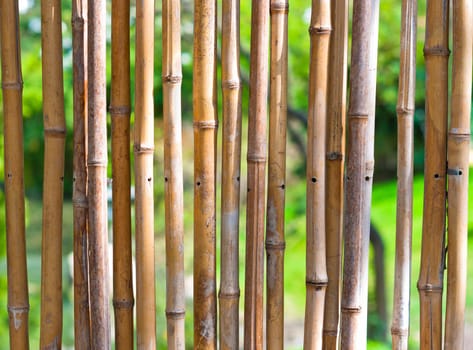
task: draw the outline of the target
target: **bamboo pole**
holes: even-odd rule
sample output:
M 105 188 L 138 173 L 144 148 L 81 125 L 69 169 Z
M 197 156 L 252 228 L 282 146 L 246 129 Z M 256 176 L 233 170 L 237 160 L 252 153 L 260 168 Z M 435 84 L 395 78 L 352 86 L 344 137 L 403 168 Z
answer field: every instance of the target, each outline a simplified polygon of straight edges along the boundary
M 136 268 L 136 289 L 137 349 L 152 349 L 156 348 L 155 284 L 154 235 L 153 164 L 154 142 L 153 72 L 154 56 L 154 0 L 137 1 L 136 15 L 135 102 L 135 124 L 134 141 L 136 198 L 135 202 Z
M 42 238 L 41 295 L 40 349 L 58 348 L 61 346 L 62 332 L 62 217 L 63 199 L 64 162 L 65 142 L 65 126 L 62 51 L 62 27 L 61 4 L 59 0 L 43 0 L 41 4 L 42 36 L 42 82 L 45 149 L 44 154 L 43 205 Z
M 328 81 L 330 81 L 327 98 L 326 151 L 325 176 L 326 180 L 325 199 L 325 228 L 327 273 L 328 281 L 325 298 L 323 334 L 323 348 L 327 350 L 336 350 L 338 345 L 340 304 L 342 252 L 343 208 L 343 189 L 345 137 L 346 97 L 347 73 L 348 19 L 348 0 L 337 0 L 331 2 L 331 17 L 332 31 L 329 50 Z
M 397 178 L 396 243 L 395 275 L 392 325 L 391 329 L 393 350 L 408 350 L 410 308 L 411 253 L 412 239 L 412 217 L 413 195 L 412 189 L 413 175 L 413 120 L 415 107 L 416 55 L 417 11 L 417 0 L 403 0 L 402 5 L 401 41 L 399 85 L 397 109 L 398 130 L 397 161 L 398 165 Z
M 425 149 L 424 182 L 424 199 L 421 262 L 418 284 L 420 299 L 420 349 L 442 349 L 442 298 L 445 250 L 446 174 L 447 123 L 448 103 L 448 60 L 450 52 L 448 48 L 448 33 L 449 29 L 448 18 L 448 0 L 432 0 L 427 3 L 426 22 L 426 32 L 424 52 L 426 71 Z
M 252 0 L 251 38 L 250 71 L 250 88 L 248 122 L 248 149 L 247 153 L 248 173 L 246 238 L 245 291 L 244 326 L 244 350 L 257 349 L 262 349 L 263 343 L 263 298 L 264 260 L 264 240 L 265 178 L 267 150 L 266 131 L 268 83 L 268 70 L 267 66 L 269 39 L 269 0 Z
M 467 276 L 468 216 L 469 159 L 470 141 L 470 122 L 472 85 L 473 9 L 471 1 L 465 0 L 453 0 L 453 54 L 451 112 L 450 129 L 448 137 L 448 257 L 447 284 L 447 303 L 445 327 L 445 350 L 464 348 L 464 331 Z
M 268 188 L 266 230 L 267 274 L 266 345 L 271 349 L 283 349 L 284 345 L 284 267 L 285 233 L 284 222 L 286 167 L 286 141 L 287 119 L 287 57 L 288 53 L 287 46 L 288 39 L 287 24 L 289 5 L 288 0 L 270 0 L 271 25 L 270 64 L 270 96 L 269 149 Z
M 91 349 L 110 349 L 109 303 L 108 298 L 107 275 L 107 172 L 106 96 L 105 59 L 106 55 L 105 22 L 105 1 L 98 0 L 88 2 L 88 55 L 87 59 L 88 69 L 88 107 L 87 134 L 88 200 L 89 213 L 88 218 L 89 239 L 88 243 L 89 265 L 90 306 L 91 314 Z
M 7 263 L 9 328 L 10 340 L 10 349 L 20 350 L 29 348 L 28 321 L 29 310 L 26 253 L 25 230 L 23 133 L 22 106 L 22 93 L 23 85 L 21 69 L 21 60 L 19 26 L 19 9 L 17 0 L 0 1 L 0 11 L 2 15 L 1 26 L 1 52 L 4 130 L 5 192 L 6 217 Z
M 130 1 L 114 1 L 112 3 L 112 71 L 110 112 L 112 124 L 112 175 L 113 221 L 113 302 L 115 318 L 115 343 L 117 349 L 133 349 L 133 307 L 134 303 L 133 292 L 131 235 L 130 160 L 130 32 Z
M 221 234 L 221 280 L 219 296 L 220 305 L 220 334 L 219 341 L 221 349 L 239 349 L 239 299 L 240 295 L 239 280 L 239 219 L 240 187 L 241 141 L 241 89 L 239 55 L 240 57 L 240 0 L 224 0 L 222 4 L 222 69 L 223 123 L 222 161 Z
M 164 158 L 165 204 L 166 254 L 166 305 L 167 327 L 167 340 L 168 348 L 172 350 L 185 350 L 185 304 L 184 281 L 184 255 L 183 190 L 182 142 L 181 121 L 181 86 L 182 78 L 180 34 L 180 1 L 163 0 L 162 28 L 163 38 L 163 68 L 162 72 L 163 80 Z

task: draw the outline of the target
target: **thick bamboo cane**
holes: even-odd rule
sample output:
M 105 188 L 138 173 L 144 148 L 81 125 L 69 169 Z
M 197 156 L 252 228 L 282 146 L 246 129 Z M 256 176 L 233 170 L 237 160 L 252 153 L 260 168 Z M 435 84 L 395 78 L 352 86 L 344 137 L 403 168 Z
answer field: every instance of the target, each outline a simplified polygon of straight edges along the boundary
M 164 158 L 165 204 L 166 252 L 166 300 L 167 334 L 168 348 L 172 350 L 185 350 L 185 304 L 184 281 L 184 250 L 183 203 L 183 180 L 181 114 L 181 86 L 182 78 L 180 34 L 180 1 L 163 0 L 162 4 L 163 52 L 163 68 L 162 72 L 163 80 Z
M 271 0 L 270 5 L 271 24 L 270 65 L 270 96 L 269 149 L 268 188 L 266 228 L 267 274 L 266 344 L 269 349 L 283 349 L 284 345 L 284 262 L 285 240 L 284 215 L 285 202 L 286 158 L 287 101 L 287 23 L 289 4 L 287 0 Z
M 267 67 L 269 39 L 269 0 L 252 0 L 251 40 L 250 71 L 250 88 L 248 122 L 248 150 L 247 154 L 248 170 L 246 241 L 245 288 L 244 329 L 244 350 L 257 349 L 262 349 L 263 343 L 263 292 L 264 270 L 264 235 L 265 191 L 265 177 L 267 153 L 266 135 L 267 121 L 268 71 Z
M 28 322 L 29 307 L 26 256 L 25 229 L 24 178 L 22 101 L 22 92 L 23 86 L 20 56 L 19 15 L 18 0 L 0 1 L 0 11 L 2 15 L 1 26 L 1 53 L 4 131 L 5 189 L 6 214 L 7 263 L 8 295 L 9 330 L 10 334 L 10 349 L 20 350 L 29 349 Z
M 348 0 L 337 0 L 331 2 L 331 17 L 332 31 L 329 51 L 328 84 L 326 138 L 326 165 L 325 214 L 326 255 L 328 281 L 325 298 L 323 334 L 323 348 L 329 350 L 336 350 L 338 344 L 340 304 L 342 249 L 343 211 L 343 187 L 345 138 L 346 96 L 347 72 L 348 22 Z
M 241 144 L 241 93 L 240 70 L 240 38 L 239 34 L 240 26 L 240 0 L 224 0 L 222 4 L 222 72 L 223 119 L 222 170 L 221 219 L 222 223 L 221 234 L 221 281 L 219 294 L 220 308 L 220 319 L 219 323 L 220 333 L 219 340 L 221 349 L 239 349 L 239 299 L 240 295 L 239 280 L 239 218 L 240 184 Z
M 472 84 L 473 16 L 472 2 L 467 0 L 453 0 L 453 57 L 452 80 L 451 110 L 450 131 L 448 137 L 448 252 L 447 289 L 447 303 L 445 327 L 445 350 L 464 349 L 464 331 L 467 276 L 468 216 L 469 156 L 470 142 L 470 123 Z
M 137 2 L 136 15 L 135 102 L 135 122 L 134 141 L 136 198 L 135 202 L 136 266 L 136 291 L 137 345 L 138 349 L 154 349 L 156 345 L 155 288 L 154 232 L 153 169 L 154 137 L 153 82 L 154 47 L 154 1 L 150 0 Z
M 410 307 L 411 250 L 412 234 L 412 212 L 413 194 L 412 190 L 413 172 L 413 121 L 415 105 L 416 58 L 417 8 L 417 0 L 403 0 L 402 7 L 401 42 L 399 85 L 397 111 L 398 129 L 397 180 L 396 241 L 395 276 L 392 325 L 391 329 L 393 350 L 408 350 Z
M 106 18 L 105 1 L 101 0 L 88 2 L 88 115 L 87 127 L 88 145 L 87 163 L 88 171 L 88 202 L 89 212 L 88 219 L 89 239 L 88 243 L 89 261 L 89 278 L 91 321 L 91 349 L 110 349 L 109 301 L 108 297 L 107 274 L 107 188 L 107 144 L 106 121 L 106 73 L 105 69 L 106 53 L 105 22 Z
M 62 53 L 61 4 L 59 0 L 46 0 L 41 2 L 42 36 L 42 84 L 45 147 L 44 156 L 43 205 L 42 240 L 41 293 L 40 349 L 60 348 L 62 336 L 62 220 L 65 140 L 65 126 Z
M 418 282 L 418 287 L 420 298 L 420 349 L 442 349 L 442 302 L 443 280 L 445 261 L 445 224 L 446 202 L 446 161 L 447 133 L 448 93 L 448 60 L 450 52 L 448 48 L 448 33 L 449 29 L 448 18 L 448 0 L 431 0 L 427 3 L 426 22 L 426 32 L 424 52 L 426 70 L 425 151 L 423 227 L 420 274 Z
M 112 71 L 110 112 L 112 123 L 112 173 L 113 223 L 113 302 L 115 318 L 115 343 L 117 349 L 133 349 L 133 307 L 134 303 L 133 292 L 132 268 L 131 229 L 130 166 L 130 30 L 130 1 L 114 1 L 112 3 Z

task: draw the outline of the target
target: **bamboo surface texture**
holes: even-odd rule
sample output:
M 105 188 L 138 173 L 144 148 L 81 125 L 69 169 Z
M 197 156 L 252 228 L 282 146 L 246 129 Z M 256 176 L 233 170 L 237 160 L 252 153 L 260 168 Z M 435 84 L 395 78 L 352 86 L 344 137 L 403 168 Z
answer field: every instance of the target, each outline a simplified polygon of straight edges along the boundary
M 467 281 L 468 216 L 468 193 L 470 138 L 470 123 L 472 84 L 473 16 L 473 6 L 471 1 L 465 0 L 453 0 L 453 55 L 452 78 L 451 111 L 450 130 L 448 136 L 448 250 L 447 279 L 447 298 L 445 328 L 445 350 L 464 349 L 465 308 Z
M 29 349 L 28 323 L 29 307 L 26 256 L 25 229 L 24 175 L 22 100 L 23 83 L 22 79 L 19 29 L 19 9 L 17 0 L 0 1 L 0 11 L 2 15 L 1 26 L 1 52 L 4 132 L 4 154 L 5 192 L 6 223 L 7 265 L 8 291 L 8 306 L 10 341 L 10 349 L 24 350 Z
M 240 57 L 240 0 L 224 0 L 222 4 L 222 71 L 223 123 L 222 162 L 221 233 L 221 281 L 219 295 L 220 316 L 219 323 L 220 334 L 219 339 L 220 348 L 226 350 L 239 348 L 239 299 L 240 295 L 239 280 L 239 224 L 241 141 L 241 102 Z
M 166 255 L 166 299 L 167 337 L 168 349 L 175 350 L 185 350 L 185 303 L 184 280 L 184 253 L 183 180 L 181 114 L 181 85 L 182 79 L 180 33 L 180 1 L 163 0 L 163 69 L 162 73 L 163 79 L 164 159 L 165 205 Z

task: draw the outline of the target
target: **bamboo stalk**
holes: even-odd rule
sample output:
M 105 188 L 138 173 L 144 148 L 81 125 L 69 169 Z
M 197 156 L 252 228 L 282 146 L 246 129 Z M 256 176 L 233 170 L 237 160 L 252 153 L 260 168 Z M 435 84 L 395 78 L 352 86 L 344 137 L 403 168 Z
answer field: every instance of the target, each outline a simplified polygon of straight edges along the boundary
M 283 349 L 284 345 L 284 265 L 285 233 L 284 222 L 286 167 L 286 141 L 287 119 L 287 57 L 288 53 L 287 46 L 288 39 L 287 26 L 289 4 L 287 0 L 270 0 L 271 25 L 270 64 L 270 90 L 269 155 L 267 213 L 266 230 L 267 274 L 267 291 L 266 344 L 269 349 Z
M 110 112 L 112 123 L 112 168 L 113 230 L 113 300 L 115 315 L 115 343 L 117 349 L 133 349 L 133 307 L 134 303 L 133 292 L 132 269 L 131 231 L 130 164 L 130 33 L 130 1 L 114 1 L 112 3 L 112 71 Z
M 42 239 L 41 292 L 40 349 L 58 348 L 61 346 L 62 332 L 62 217 L 63 199 L 64 162 L 65 142 L 65 126 L 62 53 L 61 4 L 59 0 L 46 0 L 41 2 L 42 36 L 42 81 L 45 148 L 44 155 L 43 206 Z
M 21 69 L 21 58 L 19 28 L 19 9 L 17 0 L 0 1 L 0 11 L 2 15 L 1 26 L 1 52 L 4 132 L 5 190 L 7 257 L 8 301 L 10 348 L 16 350 L 29 349 L 28 320 L 29 309 L 26 252 L 25 231 L 24 175 L 23 134 L 22 105 L 22 93 L 23 85 Z
M 464 331 L 467 276 L 468 216 L 469 159 L 470 141 L 470 122 L 472 85 L 473 9 L 471 1 L 466 0 L 453 0 L 453 58 L 450 132 L 448 136 L 448 242 L 447 303 L 445 327 L 445 344 L 444 349 L 464 349 Z
M 221 280 L 219 296 L 220 306 L 220 335 L 219 340 L 221 349 L 239 349 L 239 299 L 240 295 L 239 280 L 239 219 L 240 187 L 241 141 L 241 105 L 240 52 L 240 0 L 224 0 L 222 4 L 222 69 L 223 123 L 222 159 L 221 240 Z
M 325 297 L 323 335 L 323 348 L 329 350 L 336 350 L 338 345 L 341 280 L 343 216 L 343 189 L 345 137 L 346 97 L 347 73 L 348 21 L 348 0 L 331 1 L 331 17 L 332 31 L 329 50 L 328 81 L 331 81 L 328 87 L 327 104 L 325 183 L 325 218 L 326 262 L 328 282 Z
M 246 239 L 245 291 L 244 326 L 244 350 L 257 349 L 262 349 L 263 343 L 263 292 L 264 266 L 264 240 L 265 178 L 267 151 L 266 138 L 267 120 L 268 70 L 267 66 L 269 39 L 269 0 L 252 0 L 251 38 L 250 71 L 250 88 L 248 122 L 248 149 L 247 153 L 248 173 Z
M 425 150 L 424 181 L 424 199 L 421 262 L 418 284 L 420 299 L 420 349 L 442 349 L 442 298 L 445 250 L 446 174 L 447 123 L 448 103 L 448 60 L 449 56 L 448 41 L 448 0 L 432 0 L 427 3 L 426 22 L 426 32 L 424 52 L 426 71 Z
M 181 86 L 182 78 L 180 32 L 180 1 L 163 0 L 162 6 L 163 48 L 163 98 L 164 140 L 164 165 L 165 199 L 166 261 L 166 305 L 167 327 L 167 340 L 168 348 L 172 350 L 185 350 L 185 304 L 184 281 L 184 255 L 183 188 L 182 143 L 181 120 Z
M 391 329 L 393 350 L 408 350 L 410 308 L 411 252 L 412 241 L 413 171 L 413 120 L 415 107 L 416 57 L 417 9 L 417 0 L 403 0 L 402 6 L 401 43 L 399 85 L 397 109 L 398 130 L 397 179 L 396 242 L 395 275 L 392 325 Z
M 107 349 L 111 347 L 110 340 L 109 309 L 107 278 L 107 177 L 107 144 L 106 121 L 106 90 L 105 61 L 106 53 L 105 24 L 106 13 L 105 8 L 105 1 L 97 0 L 88 2 L 88 55 L 87 59 L 88 69 L 88 109 L 87 132 L 88 202 L 89 213 L 88 218 L 89 239 L 88 243 L 89 263 L 90 308 L 91 313 L 91 349 Z

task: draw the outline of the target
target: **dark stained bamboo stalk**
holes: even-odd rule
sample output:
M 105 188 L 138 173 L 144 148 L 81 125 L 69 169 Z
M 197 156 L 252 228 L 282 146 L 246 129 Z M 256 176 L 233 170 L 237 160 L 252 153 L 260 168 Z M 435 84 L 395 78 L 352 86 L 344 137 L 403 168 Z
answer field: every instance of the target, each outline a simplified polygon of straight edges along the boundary
M 166 253 L 166 305 L 167 327 L 167 339 L 168 349 L 175 350 L 185 350 L 185 303 L 184 280 L 184 252 L 183 191 L 182 137 L 181 116 L 181 86 L 182 78 L 180 34 L 180 2 L 173 0 L 163 0 L 162 4 L 163 62 L 162 78 L 163 82 L 164 155 L 165 207 Z
M 443 280 L 445 259 L 446 174 L 447 125 L 448 101 L 448 61 L 450 52 L 448 48 L 449 25 L 448 16 L 449 0 L 431 0 L 427 3 L 426 22 L 426 33 L 424 51 L 426 72 L 425 141 L 424 190 L 423 226 L 422 237 L 421 263 L 418 284 L 420 299 L 420 349 L 442 349 L 442 302 Z
M 221 240 L 221 281 L 219 294 L 220 316 L 219 324 L 220 332 L 219 341 L 221 349 L 239 349 L 239 299 L 240 295 L 239 280 L 239 223 L 241 144 L 241 106 L 240 51 L 240 0 L 224 0 L 222 4 L 222 69 L 223 123 L 222 159 Z
M 106 38 L 105 34 L 106 24 L 106 16 L 105 1 L 101 0 L 88 1 L 88 55 L 87 59 L 88 75 L 88 109 L 87 132 L 88 204 L 89 211 L 88 220 L 89 238 L 88 242 L 89 268 L 90 305 L 91 315 L 91 349 L 109 349 L 111 345 L 110 340 L 109 307 L 107 279 L 108 266 L 107 247 L 107 143 L 106 118 Z
M 398 129 L 397 180 L 396 243 L 394 294 L 392 324 L 391 329 L 393 350 L 408 350 L 408 345 L 410 310 L 411 251 L 412 241 L 413 175 L 413 122 L 415 106 L 416 60 L 417 7 L 417 0 L 403 0 L 402 5 L 401 41 L 399 84 L 397 110 Z
M 465 0 L 453 0 L 453 53 L 451 111 L 450 130 L 448 136 L 448 171 L 448 253 L 447 286 L 447 302 L 445 326 L 445 350 L 464 349 L 465 308 L 467 281 L 468 215 L 469 158 L 470 142 L 470 123 L 472 83 L 473 19 L 473 6 L 471 1 Z
M 136 268 L 136 307 L 137 349 L 154 349 L 156 345 L 155 265 L 154 252 L 154 225 L 153 170 L 154 138 L 153 74 L 154 56 L 154 1 L 150 0 L 137 2 L 136 13 L 135 102 L 135 120 L 134 141 L 136 198 L 135 202 Z
M 288 38 L 287 25 L 289 5 L 288 0 L 271 0 L 270 5 L 271 24 L 270 65 L 269 150 L 267 211 L 266 226 L 267 274 L 266 344 L 269 349 L 283 349 L 284 345 L 284 262 L 285 240 L 284 214 L 285 202 L 286 160 L 287 101 L 287 72 Z
M 7 263 L 8 295 L 9 332 L 10 338 L 10 349 L 20 350 L 29 349 L 28 320 L 29 308 L 25 232 L 24 173 L 22 102 L 23 83 L 22 79 L 19 22 L 19 9 L 17 0 L 0 1 L 1 25 L 1 53 L 2 75 L 4 134 L 5 188 Z
M 41 2 L 42 42 L 42 81 L 45 148 L 44 153 L 43 207 L 42 228 L 41 300 L 40 345 L 40 349 L 61 348 L 63 311 L 62 306 L 62 226 L 65 138 L 65 124 L 62 53 L 62 29 L 61 2 L 57 0 L 46 0 Z
M 112 124 L 112 187 L 113 209 L 113 302 L 115 318 L 115 341 L 116 349 L 133 349 L 133 307 L 134 303 L 133 292 L 132 269 L 131 229 L 130 166 L 130 23 L 130 1 L 114 1 L 112 3 L 112 71 L 110 112 Z
M 245 289 L 244 326 L 244 350 L 263 349 L 263 292 L 264 270 L 264 229 L 265 207 L 265 180 L 267 152 L 267 143 L 266 139 L 267 123 L 268 71 L 269 23 L 269 0 L 252 0 L 251 38 L 250 71 L 250 88 L 248 122 L 248 149 L 247 153 L 248 173 L 246 239 Z

